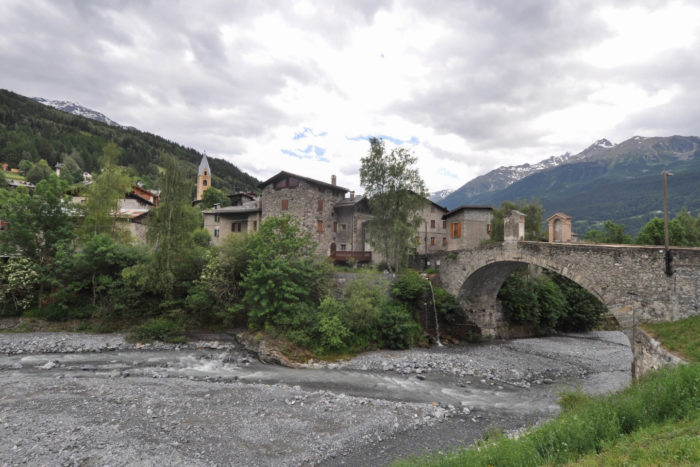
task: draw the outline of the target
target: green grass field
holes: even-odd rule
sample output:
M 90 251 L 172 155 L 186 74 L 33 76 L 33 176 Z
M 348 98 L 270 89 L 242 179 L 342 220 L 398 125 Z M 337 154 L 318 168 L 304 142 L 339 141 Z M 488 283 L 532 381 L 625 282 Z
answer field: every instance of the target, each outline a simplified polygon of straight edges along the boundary
M 676 354 L 685 360 L 691 362 L 700 362 L 700 315 L 686 319 L 673 322 L 663 323 L 645 324 L 640 327 L 650 334 L 664 346 L 668 350 Z

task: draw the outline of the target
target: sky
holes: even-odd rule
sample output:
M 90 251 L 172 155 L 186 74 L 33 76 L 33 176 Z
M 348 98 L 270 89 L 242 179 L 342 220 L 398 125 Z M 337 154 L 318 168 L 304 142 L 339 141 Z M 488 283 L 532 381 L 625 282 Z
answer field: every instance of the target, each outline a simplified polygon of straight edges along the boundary
M 496 167 L 534 162 L 567 152 L 577 153 L 602 137 L 618 143 L 635 136 L 700 135 L 700 1 L 614 0 L 333 1 L 83 0 L 3 0 L 0 4 L 0 87 L 31 97 L 73 101 L 100 112 L 123 125 L 133 126 L 230 162 L 263 181 L 281 170 L 327 181 L 335 174 L 339 185 L 361 192 L 359 168 L 369 149 L 368 136 L 383 137 L 389 150 L 400 145 L 412 151 L 428 190 L 454 189 Z

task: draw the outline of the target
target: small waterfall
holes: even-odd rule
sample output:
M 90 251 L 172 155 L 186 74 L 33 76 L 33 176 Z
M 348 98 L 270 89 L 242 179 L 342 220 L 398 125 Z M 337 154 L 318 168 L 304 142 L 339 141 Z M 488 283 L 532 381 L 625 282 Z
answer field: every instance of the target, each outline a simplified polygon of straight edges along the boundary
M 434 293 L 431 281 L 429 279 L 428 282 L 430 287 L 432 302 L 434 314 L 435 321 L 436 335 L 436 341 L 439 347 L 442 347 L 443 345 L 440 338 L 440 333 L 439 329 L 438 316 L 435 301 Z

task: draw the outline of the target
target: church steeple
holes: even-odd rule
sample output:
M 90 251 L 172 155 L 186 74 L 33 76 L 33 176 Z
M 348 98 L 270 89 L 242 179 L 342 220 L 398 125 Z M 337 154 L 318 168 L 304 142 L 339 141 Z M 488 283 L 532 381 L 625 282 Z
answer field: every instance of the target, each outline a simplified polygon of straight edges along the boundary
M 201 201 L 204 193 L 211 185 L 211 171 L 206 155 L 203 155 L 202 159 L 199 165 L 198 171 L 197 182 L 197 188 L 196 201 Z

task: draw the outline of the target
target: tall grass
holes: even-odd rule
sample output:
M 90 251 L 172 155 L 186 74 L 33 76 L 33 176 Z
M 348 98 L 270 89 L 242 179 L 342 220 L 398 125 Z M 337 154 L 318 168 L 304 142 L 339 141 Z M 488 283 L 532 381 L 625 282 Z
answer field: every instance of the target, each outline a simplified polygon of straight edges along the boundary
M 664 347 L 672 352 L 677 353 L 687 361 L 692 362 L 700 362 L 700 315 L 677 321 L 660 323 L 648 323 L 641 326 L 645 331 L 650 333 L 653 337 L 661 342 Z
M 504 436 L 483 441 L 468 449 L 461 449 L 445 455 L 410 459 L 396 465 L 476 466 L 523 466 L 556 465 L 574 461 L 587 454 L 600 452 L 605 445 L 639 429 L 672 420 L 680 420 L 700 416 L 700 363 L 659 370 L 633 383 L 631 387 L 617 394 L 580 399 L 580 403 L 564 411 L 555 419 L 531 430 L 515 441 Z

